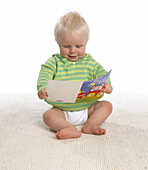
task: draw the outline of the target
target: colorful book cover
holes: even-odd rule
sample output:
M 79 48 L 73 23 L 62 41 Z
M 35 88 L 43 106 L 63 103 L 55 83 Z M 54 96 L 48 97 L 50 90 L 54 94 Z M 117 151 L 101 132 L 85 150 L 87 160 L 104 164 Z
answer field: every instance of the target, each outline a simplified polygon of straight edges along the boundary
M 104 91 L 105 85 L 110 75 L 111 71 L 111 69 L 108 73 L 101 77 L 96 79 L 85 81 L 84 81 L 80 90 L 77 97 L 76 102 L 83 102 L 92 101 L 96 101 L 102 97 L 103 97 L 104 93 Z

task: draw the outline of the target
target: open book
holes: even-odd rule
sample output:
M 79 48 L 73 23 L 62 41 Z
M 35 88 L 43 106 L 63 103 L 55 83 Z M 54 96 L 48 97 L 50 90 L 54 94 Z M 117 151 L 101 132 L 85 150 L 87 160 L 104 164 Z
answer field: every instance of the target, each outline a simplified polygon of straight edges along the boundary
M 101 77 L 96 79 L 85 81 L 63 81 L 53 80 L 49 80 L 48 85 L 46 90 L 48 94 L 48 99 L 57 102 L 71 103 L 80 102 L 96 101 L 99 99 L 103 96 L 104 92 L 105 85 L 110 75 L 111 71 L 111 69 L 108 73 Z

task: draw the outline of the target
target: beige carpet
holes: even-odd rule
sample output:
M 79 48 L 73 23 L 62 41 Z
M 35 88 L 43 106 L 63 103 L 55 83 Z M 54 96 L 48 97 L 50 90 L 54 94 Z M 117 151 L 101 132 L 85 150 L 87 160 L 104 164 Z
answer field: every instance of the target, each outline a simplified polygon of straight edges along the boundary
M 81 134 L 83 135 L 78 139 L 60 140 L 55 139 L 55 133 L 45 126 L 42 120 L 42 114 L 49 106 L 44 102 L 39 100 L 36 95 L 32 94 L 14 95 L 16 94 L 0 94 L 0 170 L 147 170 L 148 168 L 148 94 L 114 94 L 104 97 L 104 99 L 108 98 L 114 104 L 114 111 L 107 121 L 101 126 L 107 129 L 107 134 L 103 136 Z M 81 129 L 80 125 L 77 129 Z

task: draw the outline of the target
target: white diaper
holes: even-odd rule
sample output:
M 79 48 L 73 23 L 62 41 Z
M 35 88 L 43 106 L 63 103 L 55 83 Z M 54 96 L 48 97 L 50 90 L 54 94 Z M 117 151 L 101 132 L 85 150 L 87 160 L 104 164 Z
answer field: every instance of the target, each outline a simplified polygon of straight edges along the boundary
M 67 121 L 73 125 L 78 125 L 85 124 L 86 120 L 87 122 L 88 116 L 88 109 L 83 109 L 85 110 L 75 111 L 64 111 L 65 116 Z

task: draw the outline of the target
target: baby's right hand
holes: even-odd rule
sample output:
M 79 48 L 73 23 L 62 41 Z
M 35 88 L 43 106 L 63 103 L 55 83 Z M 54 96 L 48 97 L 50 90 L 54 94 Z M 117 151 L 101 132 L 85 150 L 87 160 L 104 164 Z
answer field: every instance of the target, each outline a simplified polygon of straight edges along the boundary
M 40 99 L 44 99 L 48 97 L 48 95 L 46 91 L 46 89 L 43 89 L 38 92 L 38 96 Z

